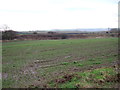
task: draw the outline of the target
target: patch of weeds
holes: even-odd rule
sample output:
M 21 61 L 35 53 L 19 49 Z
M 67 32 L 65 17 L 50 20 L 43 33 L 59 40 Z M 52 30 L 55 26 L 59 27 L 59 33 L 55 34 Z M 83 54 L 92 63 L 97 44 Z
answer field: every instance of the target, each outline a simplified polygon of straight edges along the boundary
M 83 66 L 83 64 L 79 64 L 76 66 Z
M 13 83 L 16 81 L 10 78 L 7 79 L 3 79 L 2 82 L 2 87 L 5 88 L 10 88 L 13 84 Z
M 45 73 L 41 73 L 41 76 L 46 76 L 46 74 Z
M 68 65 L 70 63 L 68 62 L 63 62 L 60 64 L 64 65 Z
M 118 76 L 120 79 L 120 75 L 117 75 L 115 71 L 114 72 L 114 68 L 109 67 L 107 68 L 97 68 L 99 69 L 90 70 L 83 72 L 79 72 L 72 74 L 67 74 L 58 79 L 57 79 L 53 81 L 55 82 L 50 85 L 62 88 L 100 88 L 104 86 L 104 88 L 106 84 L 107 86 L 107 82 L 108 83 L 112 82 L 111 83 L 115 81 L 118 82 Z M 109 87 L 111 84 L 108 86 Z
M 76 81 L 81 78 L 80 76 L 76 76 L 72 78 L 72 81 Z
M 104 53 L 102 56 L 106 56 Z
M 92 58 L 90 59 L 89 59 L 85 61 L 78 62 L 74 61 L 74 63 L 73 61 L 74 65 L 79 66 L 87 66 L 85 65 L 90 66 L 92 66 L 96 64 L 102 64 L 104 61 L 100 58 Z
M 72 62 L 75 64 L 76 64 L 79 62 L 77 61 Z
M 63 77 L 55 80 L 56 83 L 64 83 L 68 81 L 71 81 L 74 76 L 74 74 L 65 74 Z
M 82 81 L 80 82 L 75 85 L 77 89 L 78 88 L 92 88 L 93 86 L 93 84 L 89 82 L 85 82 L 87 81 L 83 82 Z
M 101 62 L 93 62 L 93 64 L 101 64 Z
M 76 82 L 67 82 L 67 83 L 59 85 L 59 88 L 76 88 L 75 85 Z
M 15 65 L 12 66 L 15 67 Z
M 115 57 L 116 57 L 119 55 L 117 54 L 112 55 Z
M 56 85 L 54 81 L 55 80 L 50 80 L 52 81 L 48 82 L 49 87 L 56 87 Z

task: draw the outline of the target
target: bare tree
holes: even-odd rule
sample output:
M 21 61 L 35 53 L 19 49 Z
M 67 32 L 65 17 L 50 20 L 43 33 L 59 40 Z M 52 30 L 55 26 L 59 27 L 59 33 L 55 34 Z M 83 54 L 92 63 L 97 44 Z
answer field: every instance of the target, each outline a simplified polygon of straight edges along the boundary
M 4 25 L 0 25 L 0 31 L 3 31 L 10 30 L 10 27 L 6 24 L 2 24 Z

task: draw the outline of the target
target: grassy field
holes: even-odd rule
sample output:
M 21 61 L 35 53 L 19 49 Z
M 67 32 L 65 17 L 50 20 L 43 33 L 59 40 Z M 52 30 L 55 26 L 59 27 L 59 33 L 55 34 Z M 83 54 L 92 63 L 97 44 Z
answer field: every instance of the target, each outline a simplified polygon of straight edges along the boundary
M 57 88 L 55 87 L 64 88 L 94 88 L 94 87 L 98 88 L 113 87 L 117 87 L 118 80 L 117 76 L 119 75 L 117 72 L 118 47 L 118 39 L 116 38 L 98 38 L 96 39 L 85 39 L 53 40 L 34 40 L 24 41 L 8 42 L 4 42 L 2 45 L 2 76 L 3 89 L 4 88 L 12 87 L 17 88 L 23 87 L 30 88 L 35 87 L 37 88 L 44 87 Z

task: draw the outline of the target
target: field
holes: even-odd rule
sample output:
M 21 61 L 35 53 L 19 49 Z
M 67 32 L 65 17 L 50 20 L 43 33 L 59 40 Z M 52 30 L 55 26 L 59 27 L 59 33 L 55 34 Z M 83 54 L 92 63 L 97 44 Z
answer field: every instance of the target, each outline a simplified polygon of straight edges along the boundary
M 119 81 L 118 76 L 120 76 L 118 72 L 117 71 L 118 49 L 118 38 L 96 38 L 94 39 L 76 39 L 54 40 L 34 40 L 24 41 L 8 42 L 4 42 L 2 45 L 2 82 L 3 88 L 13 87 L 14 88 L 20 88 L 24 87 L 29 88 L 40 88 L 44 87 L 51 88 L 108 88 L 117 87 Z

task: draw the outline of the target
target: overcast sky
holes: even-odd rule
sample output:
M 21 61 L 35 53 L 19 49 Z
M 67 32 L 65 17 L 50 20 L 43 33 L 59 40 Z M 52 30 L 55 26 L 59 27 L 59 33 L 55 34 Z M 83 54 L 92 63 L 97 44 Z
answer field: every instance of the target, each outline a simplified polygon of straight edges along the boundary
M 27 30 L 39 30 L 58 29 L 67 29 L 86 28 L 99 28 L 118 27 L 118 1 L 120 0 L 0 0 L 0 25 L 7 24 L 11 29 L 19 31 L 19 30 L 23 31 Z

